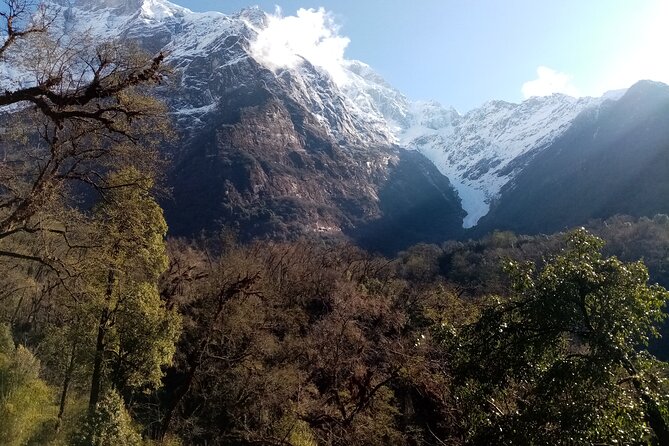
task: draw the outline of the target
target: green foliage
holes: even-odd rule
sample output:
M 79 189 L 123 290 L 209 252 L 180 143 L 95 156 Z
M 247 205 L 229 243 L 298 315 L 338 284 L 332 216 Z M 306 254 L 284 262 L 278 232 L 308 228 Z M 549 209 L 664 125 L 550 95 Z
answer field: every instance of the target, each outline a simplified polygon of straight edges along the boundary
M 164 241 L 167 228 L 159 205 L 152 199 L 153 180 L 160 166 L 158 147 L 170 135 L 165 107 L 148 92 L 147 85 L 161 83 L 169 72 L 163 66 L 164 54 L 150 59 L 131 43 L 91 42 L 87 35 L 66 42 L 53 34 L 51 27 L 59 11 L 28 0 L 7 0 L 1 20 L 15 35 L 2 47 L 2 62 L 13 71 L 33 71 L 39 85 L 6 91 L 6 105 L 17 105 L 3 132 L 3 156 L 0 178 L 0 322 L 11 321 L 13 330 L 29 347 L 15 347 L 9 329 L 0 323 L 0 444 L 59 444 L 74 428 L 88 384 L 95 381 L 99 388 L 117 387 L 121 391 L 158 387 L 161 383 L 162 367 L 171 362 L 180 325 L 177 311 L 166 308 L 157 291 L 157 279 L 167 266 Z M 91 212 L 79 199 L 101 191 L 104 203 Z M 137 444 L 132 435 L 119 435 L 103 444 Z M 118 425 L 129 424 L 129 414 L 118 409 Z M 74 88 L 62 88 L 72 78 L 87 79 Z M 23 107 L 27 102 L 40 102 L 41 107 Z
M 567 437 L 578 443 L 628 443 L 651 439 L 648 421 L 657 403 L 647 399 L 648 391 L 639 380 L 643 362 L 638 353 L 657 332 L 657 325 L 665 316 L 662 310 L 669 293 L 658 285 L 648 285 L 648 272 L 642 263 L 624 263 L 615 258 L 602 256 L 603 241 L 581 229 L 569 234 L 566 250 L 537 271 L 532 264 L 508 261 L 506 267 L 512 279 L 514 295 L 508 299 L 494 297 L 489 300 L 479 320 L 463 333 L 454 352 L 459 366 L 455 375 L 461 380 L 461 392 L 471 403 L 472 424 L 477 427 L 471 433 L 478 441 L 498 444 L 525 443 L 551 444 Z
M 38 376 L 40 367 L 39 360 L 28 350 L 22 346 L 14 347 L 8 327 L 0 324 L 0 436 L 3 445 L 14 446 L 29 444 L 33 438 L 37 436 L 45 426 L 55 418 L 55 408 L 52 403 L 52 392 L 44 381 L 40 380 Z
M 614 257 L 605 258 L 600 254 L 605 242 L 583 230 L 577 230 L 568 237 L 568 251 L 547 265 L 534 282 L 525 280 L 531 271 L 516 268 L 513 276 L 517 291 L 524 294 L 525 300 L 537 302 L 538 307 L 527 312 L 546 321 L 553 319 L 560 321 L 561 328 L 583 338 L 595 354 L 632 354 L 636 348 L 648 346 L 649 337 L 657 335 L 657 324 L 665 318 L 663 307 L 669 295 L 665 289 L 657 285 L 648 285 L 649 275 L 643 262 L 624 263 Z
M 7 356 L 12 354 L 15 348 L 15 344 L 13 339 L 9 325 L 5 324 L 0 324 L 0 354 L 0 358 L 3 362 L 7 361 Z
M 168 262 L 164 239 L 167 229 L 162 210 L 150 193 L 153 183 L 150 176 L 133 168 L 126 168 L 110 175 L 108 181 L 112 188 L 95 212 L 99 223 L 99 240 L 104 244 L 91 268 L 94 272 L 90 281 L 94 303 L 90 310 L 97 325 L 90 336 L 103 342 L 97 346 L 93 389 L 100 389 L 101 375 L 96 374 L 96 369 L 104 368 L 106 379 L 119 390 L 155 388 L 160 387 L 163 374 L 162 367 L 171 364 L 180 331 L 180 317 L 176 311 L 167 309 L 158 292 L 157 283 L 159 277 L 167 267 Z
M 116 392 L 110 391 L 105 394 L 98 404 L 95 411 L 84 424 L 82 428 L 74 437 L 71 444 L 75 446 L 139 446 L 143 443 L 141 437 L 136 430 L 131 418 L 125 407 L 121 398 Z
M 102 242 L 106 259 L 102 259 L 111 268 L 139 281 L 156 281 L 160 275 L 167 267 L 168 261 L 165 250 L 164 238 L 168 229 L 161 208 L 152 196 L 153 181 L 151 175 L 131 167 L 110 174 L 107 180 L 111 191 L 106 193 L 103 201 L 96 210 L 96 217 L 101 223 L 99 230 L 99 238 Z
M 116 317 L 116 325 L 115 330 L 117 334 L 116 355 L 121 358 L 115 371 L 118 381 L 130 387 L 140 388 L 147 386 L 155 388 L 160 387 L 163 374 L 161 367 L 167 364 L 171 364 L 176 349 L 175 345 L 180 335 L 181 319 L 176 311 L 166 309 L 154 284 L 143 283 L 138 285 L 121 298 L 123 305 L 119 307 Z
M 346 245 L 308 241 L 251 244 L 171 241 L 168 266 L 162 213 L 149 192 L 153 182 L 131 168 L 111 175 L 105 199 L 96 209 L 96 226 L 89 228 L 99 242 L 80 263 L 79 274 L 62 282 L 36 275 L 27 294 L 11 301 L 13 306 L 25 299 L 25 313 L 9 308 L 3 316 L 30 314 L 33 319 L 22 325 L 21 336 L 40 354 L 45 378 L 68 404 L 56 432 L 54 394 L 39 378 L 39 365 L 25 348 L 16 348 L 7 327 L 0 328 L 0 360 L 6 381 L 27 391 L 11 394 L 26 410 L 0 421 L 12 425 L 13 444 L 165 444 L 422 445 L 453 444 L 663 444 L 662 430 L 669 411 L 668 367 L 643 350 L 658 333 L 667 292 L 658 285 L 648 285 L 648 272 L 641 262 L 627 262 L 605 255 L 603 241 L 581 230 L 570 233 L 564 250 L 557 237 L 528 237 L 496 232 L 483 241 L 413 246 L 392 262 Z M 100 399 L 89 417 L 83 415 L 97 351 L 101 352 Z M 641 238 L 653 232 L 660 220 L 642 223 Z M 629 254 L 632 234 L 619 239 Z M 41 397 L 42 408 L 30 408 Z M 38 382 L 47 391 L 40 396 Z

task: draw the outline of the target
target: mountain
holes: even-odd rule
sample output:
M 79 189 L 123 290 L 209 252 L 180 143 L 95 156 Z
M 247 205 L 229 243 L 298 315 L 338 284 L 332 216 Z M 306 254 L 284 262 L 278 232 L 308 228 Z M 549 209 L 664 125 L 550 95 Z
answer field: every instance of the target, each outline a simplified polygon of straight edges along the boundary
M 669 86 L 658 82 L 642 81 L 634 85 L 617 101 L 605 101 L 600 107 L 587 110 L 579 115 L 565 133 L 527 163 L 526 167 L 503 189 L 497 202 L 493 204 L 490 214 L 482 219 L 477 232 L 482 233 L 495 229 L 509 229 L 524 233 L 551 232 L 586 223 L 589 219 L 609 217 L 616 214 L 647 216 L 669 212 Z
M 172 235 L 191 235 L 203 230 L 216 230 L 223 225 L 236 227 L 242 239 L 257 237 L 281 238 L 310 233 L 350 237 L 372 248 L 390 252 L 423 240 L 439 241 L 460 235 L 464 215 L 457 194 L 449 182 L 424 156 L 401 149 L 383 114 L 394 113 L 393 107 L 402 107 L 404 97 L 381 82 L 365 64 L 350 61 L 343 71 L 346 85 L 338 84 L 328 72 L 305 59 L 291 67 L 273 67 L 254 52 L 254 43 L 269 21 L 267 14 L 254 7 L 229 16 L 219 13 L 196 13 L 163 0 L 59 0 L 63 13 L 57 24 L 69 35 L 89 34 L 98 38 L 132 40 L 151 52 L 165 51 L 178 76 L 177 84 L 160 92 L 171 110 L 180 140 L 165 151 L 172 160 L 168 178 L 173 197 L 163 203 Z M 431 215 L 441 224 L 406 224 L 407 213 Z M 384 109 L 376 108 L 381 96 L 396 95 Z M 386 237 L 379 237 L 378 228 L 394 231 Z
M 623 212 L 638 215 L 667 211 L 669 192 L 664 190 L 669 171 L 666 163 L 665 102 L 667 85 L 643 82 L 625 91 L 611 92 L 599 98 L 575 98 L 560 94 L 531 98 L 518 104 L 493 100 L 463 114 L 435 102 L 410 100 L 363 62 L 343 59 L 328 67 L 315 56 L 290 54 L 290 62 L 279 61 L 265 45 L 280 36 L 267 35 L 276 18 L 252 7 L 231 16 L 216 12 L 196 13 L 164 0 L 55 0 L 63 12 L 56 23 L 67 35 L 132 41 L 153 53 L 163 50 L 176 73 L 175 84 L 158 92 L 169 106 L 180 140 L 164 149 L 172 164 L 167 178 L 173 196 L 163 203 L 172 235 L 189 235 L 226 226 L 236 227 L 243 240 L 256 237 L 284 238 L 304 234 L 348 237 L 365 246 L 391 253 L 421 241 L 436 242 L 502 228 L 533 232 L 550 231 Z
M 401 141 L 403 145 L 417 149 L 431 160 L 445 176 L 452 180 L 462 200 L 467 216 L 464 221 L 465 228 L 475 226 L 480 218 L 487 214 L 491 201 L 498 197 L 500 190 L 522 170 L 532 157 L 547 147 L 570 127 L 577 116 L 585 110 L 596 109 L 605 101 L 601 98 L 574 98 L 559 94 L 546 97 L 535 97 L 518 104 L 501 101 L 492 101 L 461 116 L 453 109 L 445 109 L 434 103 L 419 103 L 415 105 L 410 125 L 401 134 Z

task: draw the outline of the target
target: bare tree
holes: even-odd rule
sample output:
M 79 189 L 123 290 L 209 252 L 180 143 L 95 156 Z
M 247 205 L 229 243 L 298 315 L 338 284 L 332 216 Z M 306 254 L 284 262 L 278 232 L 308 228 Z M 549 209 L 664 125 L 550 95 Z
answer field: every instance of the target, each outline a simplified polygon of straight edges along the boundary
M 105 172 L 116 163 L 133 164 L 141 171 L 154 168 L 157 160 L 157 144 L 166 131 L 165 108 L 148 94 L 147 87 L 162 83 L 168 73 L 164 63 L 165 54 L 148 56 L 130 45 L 113 42 L 96 43 L 90 36 L 57 34 L 55 22 L 60 11 L 29 0 L 3 0 L 0 29 L 4 32 L 4 41 L 0 47 L 0 61 L 5 73 L 12 73 L 0 94 L 0 121 L 2 126 L 0 136 L 0 257 L 36 261 L 56 270 L 62 261 L 23 242 L 27 236 L 56 237 L 69 249 L 79 244 L 74 241 L 66 210 L 72 203 L 72 184 L 78 181 L 103 191 Z

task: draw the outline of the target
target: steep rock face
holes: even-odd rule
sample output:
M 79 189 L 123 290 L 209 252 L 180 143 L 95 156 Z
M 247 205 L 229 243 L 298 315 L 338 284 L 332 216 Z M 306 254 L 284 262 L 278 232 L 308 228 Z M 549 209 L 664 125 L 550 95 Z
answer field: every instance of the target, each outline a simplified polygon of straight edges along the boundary
M 378 213 L 376 185 L 384 182 L 388 172 L 388 162 L 398 157 L 393 150 L 366 150 L 363 157 L 339 147 L 308 113 L 299 109 L 290 110 L 288 105 L 268 92 L 255 92 L 250 95 L 226 99 L 222 107 L 236 112 L 211 114 L 205 126 L 182 156 L 175 161 L 173 170 L 174 202 L 165 204 L 175 233 L 190 233 L 205 223 L 211 229 L 221 223 L 233 224 L 249 236 L 298 234 L 306 231 L 338 232 Z M 235 104 L 239 99 L 244 105 Z
M 448 233 L 450 238 L 457 238 L 463 236 L 462 219 L 465 215 L 458 197 L 450 193 L 451 185 L 447 178 L 443 176 L 433 164 L 418 152 L 402 150 L 399 159 L 394 162 L 392 175 L 379 191 L 381 216 L 357 226 L 350 234 L 360 246 L 378 250 L 386 254 L 393 254 L 409 246 L 419 243 L 432 243 L 439 244 L 444 241 L 443 235 Z
M 400 93 L 380 112 L 369 95 L 373 94 L 379 100 L 393 90 L 390 86 L 377 87 L 381 80 L 363 63 L 351 63 L 346 87 L 335 84 L 330 74 L 304 60 L 293 68 L 276 69 L 255 58 L 251 45 L 268 22 L 267 16 L 255 7 L 230 16 L 218 13 L 196 13 L 162 0 L 58 0 L 66 8 L 59 24 L 70 35 L 86 33 L 102 38 L 135 41 L 150 52 L 165 51 L 179 76 L 175 84 L 160 91 L 172 112 L 181 140 L 167 150 L 172 161 L 168 179 L 173 194 L 164 204 L 172 234 L 191 235 L 203 229 L 215 230 L 224 225 L 236 227 L 243 239 L 254 237 L 285 237 L 308 233 L 358 236 L 373 222 L 380 222 L 397 230 L 392 249 L 406 247 L 402 235 L 403 225 L 393 225 L 394 219 L 404 218 L 396 203 L 417 202 L 424 196 L 430 196 L 443 224 L 412 229 L 418 242 L 421 229 L 438 241 L 454 236 L 462 224 L 462 211 L 452 186 L 421 156 L 407 155 L 395 145 L 396 139 L 383 116 L 405 106 Z M 385 238 L 378 238 L 366 246 L 390 252 Z M 406 179 L 408 173 L 417 178 Z
M 644 120 L 628 121 L 638 110 L 651 121 L 652 95 L 637 95 L 636 103 L 617 91 L 599 98 L 574 98 L 562 95 L 529 99 L 519 104 L 494 100 L 464 114 L 434 102 L 412 102 L 361 61 L 343 60 L 336 74 L 301 58 L 282 69 L 254 52 L 260 34 L 271 27 L 271 18 L 255 7 L 236 14 L 195 13 L 164 0 L 55 0 L 65 9 L 57 24 L 73 37 L 88 34 L 97 38 L 135 41 L 151 52 L 165 51 L 179 76 L 173 86 L 162 90 L 181 137 L 179 143 L 166 149 L 173 161 L 169 179 L 174 198 L 165 202 L 172 233 L 188 234 L 225 225 L 237 226 L 244 237 L 313 233 L 346 234 L 373 248 L 401 249 L 401 245 L 425 240 L 438 241 L 463 234 L 462 228 L 476 227 L 481 232 L 498 227 L 545 231 L 593 217 L 628 210 L 636 214 L 662 209 L 660 196 L 636 188 L 663 174 L 661 157 L 655 165 L 647 161 L 656 151 L 656 143 L 636 146 L 619 131 L 625 127 L 628 134 L 649 142 Z M 584 178 L 574 176 L 573 169 L 583 152 L 600 180 L 619 185 L 628 171 L 609 179 L 601 167 L 626 154 L 619 141 L 640 149 L 640 155 L 629 163 L 647 162 L 633 171 L 646 173 L 617 193 L 639 203 L 638 210 L 595 199 L 583 201 L 574 185 L 591 186 Z M 573 200 L 560 201 L 555 189 L 572 190 Z M 560 205 L 549 206 L 536 191 L 540 191 Z M 584 209 L 570 212 L 575 201 Z M 662 137 L 660 124 L 651 130 Z M 609 131 L 621 139 L 602 136 Z M 550 189 L 541 188 L 552 178 Z
M 669 213 L 669 86 L 657 82 L 643 81 L 634 85 L 618 101 L 607 101 L 599 108 L 586 111 L 579 116 L 565 133 L 532 159 L 517 177 L 502 190 L 499 200 L 493 206 L 489 215 L 483 218 L 476 232 L 481 233 L 495 229 L 510 229 L 524 233 L 550 232 L 584 224 L 591 218 L 604 218 L 617 214 L 627 214 L 635 216 L 651 216 L 658 213 Z

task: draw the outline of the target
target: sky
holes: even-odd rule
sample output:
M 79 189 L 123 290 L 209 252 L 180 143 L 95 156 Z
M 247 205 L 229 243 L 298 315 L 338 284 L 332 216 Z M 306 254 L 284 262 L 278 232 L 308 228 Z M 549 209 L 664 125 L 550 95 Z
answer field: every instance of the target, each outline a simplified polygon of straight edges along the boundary
M 576 96 L 598 96 L 607 91 L 628 87 L 639 79 L 648 79 L 669 82 L 669 0 L 413 0 L 228 0 L 171 0 L 195 11 L 216 11 L 234 13 L 245 7 L 256 5 L 273 15 L 271 32 L 265 33 L 264 42 L 259 51 L 271 52 L 277 64 L 291 52 L 306 53 L 318 59 L 318 63 L 336 76 L 338 64 L 344 59 L 357 59 L 369 64 L 392 85 L 412 99 L 436 101 L 464 112 L 495 98 L 517 103 L 528 97 L 558 92 Z

